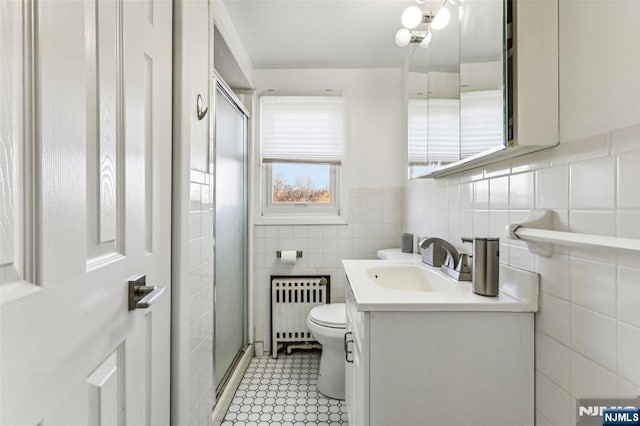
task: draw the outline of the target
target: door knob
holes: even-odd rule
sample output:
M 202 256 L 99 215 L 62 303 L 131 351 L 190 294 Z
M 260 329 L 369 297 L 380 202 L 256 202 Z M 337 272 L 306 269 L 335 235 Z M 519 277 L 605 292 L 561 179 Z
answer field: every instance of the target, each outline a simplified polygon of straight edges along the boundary
M 146 275 L 137 275 L 128 280 L 128 310 L 132 310 L 149 307 L 166 291 L 166 287 L 146 286 Z

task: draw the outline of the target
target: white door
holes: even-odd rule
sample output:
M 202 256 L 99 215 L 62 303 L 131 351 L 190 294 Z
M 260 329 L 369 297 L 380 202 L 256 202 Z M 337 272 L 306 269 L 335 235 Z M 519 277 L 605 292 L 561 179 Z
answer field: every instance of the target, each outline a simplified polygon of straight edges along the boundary
M 0 3 L 0 424 L 9 426 L 36 425 L 161 425 L 169 423 L 170 332 L 171 88 L 172 5 L 170 1 L 88 0 L 8 0 Z M 145 274 L 147 283 L 168 289 L 147 309 L 128 310 L 128 278 Z

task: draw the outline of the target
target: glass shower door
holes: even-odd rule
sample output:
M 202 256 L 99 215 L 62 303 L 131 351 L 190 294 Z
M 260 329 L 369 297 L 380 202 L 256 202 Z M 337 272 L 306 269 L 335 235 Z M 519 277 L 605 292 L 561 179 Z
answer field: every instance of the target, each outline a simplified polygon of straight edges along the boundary
M 215 134 L 216 140 L 215 179 L 215 280 L 214 319 L 214 376 L 217 393 L 222 390 L 240 355 L 246 344 L 247 336 L 246 330 L 247 258 L 247 159 L 246 149 L 247 117 L 237 105 L 232 96 L 228 95 L 225 88 L 218 83 L 216 87 L 216 97 Z

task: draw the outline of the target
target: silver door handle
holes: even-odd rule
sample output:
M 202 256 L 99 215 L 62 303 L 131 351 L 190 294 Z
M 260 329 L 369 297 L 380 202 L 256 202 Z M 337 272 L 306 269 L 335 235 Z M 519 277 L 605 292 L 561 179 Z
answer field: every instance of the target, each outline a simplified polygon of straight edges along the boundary
M 150 307 L 159 297 L 163 295 L 166 290 L 166 287 L 146 286 L 146 276 L 141 275 L 130 278 L 128 282 L 128 309 L 131 310 Z
M 209 107 L 204 107 L 202 97 L 199 93 L 197 96 L 197 116 L 198 120 L 202 120 L 206 115 L 208 111 Z

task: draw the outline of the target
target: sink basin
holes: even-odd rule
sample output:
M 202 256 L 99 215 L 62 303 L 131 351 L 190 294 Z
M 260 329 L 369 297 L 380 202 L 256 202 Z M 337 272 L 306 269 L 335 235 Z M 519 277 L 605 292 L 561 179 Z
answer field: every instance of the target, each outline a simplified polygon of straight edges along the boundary
M 376 284 L 387 289 L 403 291 L 420 292 L 449 292 L 457 290 L 455 284 L 437 272 L 428 269 L 419 265 L 412 264 L 400 265 L 396 264 L 371 267 L 367 269 L 367 273 L 370 279 Z

